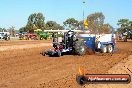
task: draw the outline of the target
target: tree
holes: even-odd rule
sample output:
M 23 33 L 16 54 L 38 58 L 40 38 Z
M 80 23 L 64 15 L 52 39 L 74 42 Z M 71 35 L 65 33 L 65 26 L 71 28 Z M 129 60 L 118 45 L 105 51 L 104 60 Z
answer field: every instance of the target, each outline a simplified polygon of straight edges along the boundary
M 15 27 L 11 26 L 13 27 L 9 27 L 8 31 L 9 31 L 11 37 L 15 37 Z
M 90 14 L 87 18 L 88 24 L 91 32 L 97 32 L 97 33 L 103 30 L 100 28 L 102 27 L 104 22 L 105 16 L 104 17 L 103 13 L 99 12 L 98 13 Z
M 0 28 L 0 32 L 4 31 L 2 30 L 4 29 Z
M 19 30 L 20 33 L 24 32 L 28 32 L 28 29 L 25 27 L 21 27 Z
M 129 21 L 129 29 L 131 29 L 132 31 L 132 21 Z
M 42 13 L 34 13 L 30 15 L 28 19 L 28 21 L 26 27 L 29 31 L 30 32 L 34 32 L 34 30 L 39 29 L 45 30 L 44 29 L 44 25 L 45 25 L 44 21 L 45 19 Z
M 6 32 L 8 31 L 4 28 L 0 28 L 0 32 Z
M 75 19 L 74 18 L 70 18 L 68 19 L 64 22 L 63 23 L 65 27 L 69 27 L 70 29 L 74 29 L 79 26 L 79 22 Z
M 109 24 L 103 24 L 101 28 L 101 30 L 102 28 L 101 33 L 109 33 L 113 31 L 113 27 Z
M 60 24 L 59 24 L 54 21 L 48 21 L 46 24 L 46 29 L 59 30 L 57 29 L 62 30 L 64 29 L 62 25 L 61 27 Z
M 131 24 L 131 21 L 130 23 L 128 19 L 122 19 L 118 20 L 118 23 L 117 24 L 120 28 L 119 27 L 118 31 L 122 32 L 126 31 L 129 27 L 129 24 Z

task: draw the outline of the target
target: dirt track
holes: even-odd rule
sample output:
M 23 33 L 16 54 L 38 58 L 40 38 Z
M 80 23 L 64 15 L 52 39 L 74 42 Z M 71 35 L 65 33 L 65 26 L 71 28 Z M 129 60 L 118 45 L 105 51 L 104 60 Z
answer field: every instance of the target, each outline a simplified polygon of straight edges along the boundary
M 88 55 L 82 56 L 66 55 L 58 58 L 56 57 L 47 57 L 49 56 L 43 57 L 45 56 L 40 55 L 40 52 L 45 49 L 50 48 L 50 46 L 48 47 L 49 46 L 34 47 L 27 49 L 23 49 L 7 51 L 0 52 L 0 88 L 50 88 L 48 87 L 55 88 L 69 88 L 67 87 L 74 88 L 78 88 L 82 87 L 78 85 L 75 80 L 75 77 L 77 73 L 79 67 L 81 66 L 85 68 L 87 73 L 105 73 L 116 64 L 118 63 L 127 57 L 131 54 L 132 56 L 132 41 L 130 41 L 126 43 L 124 42 L 118 42 L 117 47 L 117 52 L 113 54 L 104 54 Z M 10 46 L 14 45 L 21 45 L 22 42 L 15 42 L 14 40 L 14 43 L 9 43 L 11 42 L 6 43 Z M 43 42 L 36 42 L 34 41 L 30 42 L 30 40 L 28 44 L 32 44 L 33 43 L 34 45 Z M 5 43 L 3 44 L 2 45 L 0 41 L 0 45 L 2 46 L 6 45 Z
M 50 43 L 52 41 L 50 40 L 42 40 L 44 41 L 38 40 L 33 41 L 35 40 L 16 40 L 12 41 L 14 40 L 10 41 L 6 41 L 2 40 L 4 41 L 0 41 L 0 46 L 7 46 L 16 45 L 20 45 L 33 44 L 46 43 Z

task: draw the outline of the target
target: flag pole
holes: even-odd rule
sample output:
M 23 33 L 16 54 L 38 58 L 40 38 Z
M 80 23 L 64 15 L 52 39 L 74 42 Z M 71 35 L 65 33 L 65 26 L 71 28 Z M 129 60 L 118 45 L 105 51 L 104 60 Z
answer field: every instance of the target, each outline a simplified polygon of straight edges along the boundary
M 85 0 L 81 1 L 83 2 L 83 31 L 85 31 L 84 23 L 85 15 L 84 8 Z

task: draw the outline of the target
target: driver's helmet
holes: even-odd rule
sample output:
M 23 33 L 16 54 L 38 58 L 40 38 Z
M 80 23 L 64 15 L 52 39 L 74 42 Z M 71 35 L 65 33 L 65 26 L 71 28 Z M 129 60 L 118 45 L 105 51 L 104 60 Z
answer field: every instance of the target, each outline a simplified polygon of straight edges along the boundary
M 71 31 L 68 31 L 67 35 L 69 36 L 67 37 L 72 37 L 72 35 L 74 35 L 73 31 L 69 30 Z

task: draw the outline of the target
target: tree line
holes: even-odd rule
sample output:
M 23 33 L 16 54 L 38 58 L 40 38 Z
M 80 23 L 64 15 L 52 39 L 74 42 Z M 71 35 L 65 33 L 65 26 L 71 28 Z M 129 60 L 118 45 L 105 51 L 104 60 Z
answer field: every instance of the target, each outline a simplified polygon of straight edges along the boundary
M 63 22 L 63 26 L 54 21 L 47 21 L 45 24 L 45 18 L 43 14 L 41 13 L 35 13 L 31 14 L 28 18 L 28 20 L 26 26 L 19 29 L 20 32 L 34 32 L 34 30 L 38 29 L 47 30 L 51 30 L 49 29 L 56 30 L 61 29 L 59 30 L 68 29 L 82 29 L 83 27 L 83 20 L 79 21 L 74 18 L 69 18 L 67 19 Z M 104 32 L 102 33 L 108 33 L 112 30 L 112 26 L 111 25 L 107 23 L 107 24 L 104 23 L 105 15 L 104 17 L 103 13 L 97 12 L 99 13 L 96 13 L 88 15 L 87 19 L 86 20 L 88 23 L 88 27 L 87 31 L 88 29 L 91 33 L 95 32 L 100 33 Z
M 63 29 L 63 26 L 62 26 L 56 22 L 54 21 L 49 21 L 45 23 L 45 18 L 43 14 L 41 13 L 35 13 L 31 14 L 28 18 L 28 20 L 26 26 L 19 29 L 20 32 L 28 32 L 32 33 L 35 31 L 33 30 L 39 29 L 43 30 L 48 29 L 53 29 L 51 30 L 59 29 Z
M 25 26 L 20 28 L 19 31 L 20 32 L 27 32 L 31 33 L 35 32 L 33 31 L 37 29 L 46 30 L 55 30 L 72 29 L 70 30 L 75 29 L 82 29 L 84 26 L 85 30 L 89 30 L 92 33 L 109 33 L 113 31 L 113 27 L 108 23 L 104 23 L 105 18 L 104 14 L 100 12 L 98 12 L 88 15 L 86 19 L 85 20 L 86 22 L 88 23 L 87 28 L 85 28 L 84 21 L 84 20 L 80 20 L 81 21 L 79 21 L 74 18 L 70 18 L 66 19 L 63 23 L 63 25 L 61 25 L 54 21 L 49 21 L 45 22 L 45 16 L 41 13 L 34 13 L 29 16 L 27 22 Z M 132 29 L 132 21 L 130 21 L 127 19 L 121 19 L 118 21 L 118 25 L 121 27 L 116 31 L 121 31 L 127 29 Z M 14 32 L 14 27 L 9 27 L 10 31 Z M 4 28 L 0 28 L 0 31 L 8 31 Z

